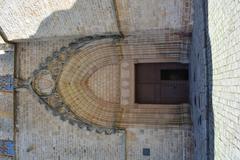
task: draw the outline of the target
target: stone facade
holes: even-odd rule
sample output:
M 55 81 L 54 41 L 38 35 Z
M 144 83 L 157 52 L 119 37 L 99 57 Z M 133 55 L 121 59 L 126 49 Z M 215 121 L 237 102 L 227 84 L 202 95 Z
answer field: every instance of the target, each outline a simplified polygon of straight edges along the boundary
M 195 13 L 194 18 L 192 49 L 191 60 L 191 64 L 192 93 L 193 115 L 195 143 L 195 158 L 198 159 L 234 160 L 240 160 L 239 125 L 239 71 L 239 37 L 239 12 L 240 5 L 239 1 L 215 0 L 210 0 L 208 1 L 196 1 L 194 4 Z
M 120 83 L 119 79 L 120 77 L 120 69 L 119 65 L 107 65 L 109 66 L 102 67 L 91 76 L 88 81 L 88 86 L 90 90 L 92 90 L 96 97 L 97 97 L 105 101 L 107 101 L 113 103 L 120 103 L 120 91 L 119 93 Z
M 51 0 L 39 1 L 32 0 L 6 1 L 0 1 L 0 18 L 1 34 L 5 39 L 16 42 L 15 58 L 3 59 L 4 63 L 0 63 L 0 74 L 13 73 L 13 60 L 16 67 L 14 68 L 15 88 L 14 101 L 12 95 L 8 97 L 8 101 L 0 100 L 5 112 L 7 104 L 15 102 L 13 106 L 7 108 L 11 113 L 15 110 L 15 129 L 13 133 L 13 125 L 8 124 L 4 126 L 4 131 L 0 134 L 6 138 L 6 132 L 12 139 L 15 133 L 16 152 L 16 159 L 23 160 L 109 160 L 156 160 L 160 159 L 173 160 L 179 159 L 188 160 L 194 159 L 192 147 L 193 145 L 192 130 L 189 104 L 173 105 L 143 105 L 135 104 L 134 75 L 134 67 L 136 63 L 170 62 L 189 63 L 189 50 L 191 43 L 192 21 L 192 0 L 144 0 L 140 2 L 136 0 L 67 0 L 63 1 Z M 13 122 L 13 117 L 11 117 L 9 124 Z M 12 65 L 6 64 L 10 60 Z
M 72 160 L 86 160 L 90 159 L 97 160 L 113 159 L 120 160 L 124 160 L 125 154 L 124 133 L 117 133 L 113 135 L 109 135 L 101 134 L 94 132 L 87 131 L 86 129 L 80 129 L 77 125 L 75 126 L 70 125 L 67 121 L 63 122 L 59 117 L 55 117 L 50 111 L 47 111 L 44 105 L 40 105 L 37 99 L 27 90 L 22 90 L 17 93 L 18 99 L 18 104 L 16 143 L 16 155 L 17 159 L 22 160 L 30 160 L 34 159 L 39 160 L 56 160 L 60 159 L 67 160 L 71 159 Z
M 192 131 L 191 127 L 178 127 L 174 128 L 163 128 L 157 129 L 135 128 L 130 128 L 126 130 L 126 148 L 127 160 L 149 160 L 147 159 L 154 160 L 179 160 L 177 159 L 191 160 L 193 159 L 192 148 Z M 150 156 L 144 156 L 143 153 L 143 149 L 146 148 L 150 150 Z M 168 154 L 171 153 L 173 154 Z
M 207 44 L 208 66 L 208 75 L 209 91 L 212 98 L 211 99 L 212 107 L 209 108 L 209 128 L 212 130 L 209 130 L 210 146 L 210 155 L 218 160 L 222 159 L 227 160 L 240 160 L 240 126 L 239 94 L 240 88 L 239 78 L 240 74 L 239 64 L 240 56 L 239 50 L 240 46 L 240 40 L 238 35 L 240 34 L 239 23 L 240 14 L 239 13 L 240 5 L 239 1 L 220 0 L 220 1 L 212 0 L 208 2 L 207 10 L 208 12 Z
M 58 0 L 50 0 L 38 2 L 34 0 L 30 0 L 26 1 L 22 0 L 17 2 L 11 1 L 1 1 L 1 18 L 0 23 L 2 28 L 7 36 L 8 40 L 19 40 L 31 38 L 50 38 L 58 36 L 79 36 L 108 33 L 109 32 L 118 32 L 114 10 L 114 8 L 112 0 L 66 0 L 61 2 L 60 4 Z
M 192 118 L 193 122 L 194 140 L 194 159 L 199 160 L 203 160 L 207 159 L 208 150 L 207 145 L 207 117 L 207 107 L 208 102 L 207 91 L 207 79 L 206 75 L 207 73 L 206 58 L 206 54 L 203 52 L 207 49 L 205 47 L 205 43 L 204 28 L 205 30 L 204 21 L 204 9 L 202 1 L 195 1 L 194 6 L 194 13 L 193 18 L 194 22 L 193 27 L 192 48 L 190 56 L 190 80 L 191 92 L 190 96 L 192 107 Z
M 39 104 L 37 97 L 33 97 L 31 93 L 26 89 L 19 89 L 17 93 L 17 124 L 16 143 L 17 151 L 16 156 L 21 160 L 32 160 L 33 158 L 41 160 L 49 159 L 53 160 L 58 159 L 70 159 L 74 160 L 81 159 L 121 159 L 151 159 L 155 160 L 159 157 L 175 160 L 176 157 L 181 157 L 187 160 L 192 159 L 192 150 L 191 152 L 192 141 L 191 126 L 185 127 L 162 128 L 156 129 L 146 128 L 130 129 L 125 134 L 124 130 L 111 135 L 101 134 L 87 130 L 87 128 L 80 128 L 76 125 L 69 124 L 68 121 L 63 122 L 59 117 L 55 117 L 51 111 L 46 109 L 43 105 Z M 40 63 L 55 50 L 60 50 L 61 47 L 74 40 L 57 40 L 49 42 L 41 41 L 21 43 L 18 44 L 18 66 L 19 74 L 22 78 L 27 79 L 31 76 L 31 72 L 32 72 L 39 67 L 35 63 Z M 150 156 L 144 156 L 142 151 L 145 147 L 150 148 L 151 154 Z
M 167 1 L 163 0 L 144 0 L 139 3 L 138 0 L 66 0 L 60 3 L 56 0 L 47 0 L 36 3 L 36 0 L 29 0 L 27 1 L 21 0 L 17 3 L 14 1 L 1 1 L 0 21 L 1 27 L 4 31 L 8 39 L 16 41 L 27 39 L 42 38 L 48 38 L 68 36 L 75 36 L 77 37 L 97 34 L 112 33 L 122 33 L 126 35 L 133 34 L 136 32 L 141 32 L 148 31 L 160 33 L 158 30 L 168 28 L 179 30 L 183 32 L 191 30 L 191 0 L 171 0 Z
M 191 15 L 192 5 L 191 7 L 192 0 L 177 0 L 179 1 L 173 0 L 168 1 L 160 0 L 151 0 L 153 1 L 144 0 L 140 4 L 138 0 L 116 0 L 116 9 L 119 19 L 119 26 L 120 30 L 124 35 L 135 34 L 138 32 L 142 32 L 149 31 L 154 33 L 156 30 L 169 28 L 172 29 L 184 31 L 191 31 Z

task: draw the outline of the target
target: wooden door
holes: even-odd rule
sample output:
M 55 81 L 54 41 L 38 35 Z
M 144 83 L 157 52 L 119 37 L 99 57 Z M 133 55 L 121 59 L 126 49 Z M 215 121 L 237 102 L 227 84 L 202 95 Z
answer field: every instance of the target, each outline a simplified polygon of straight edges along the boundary
M 142 104 L 174 104 L 187 103 L 189 98 L 188 75 L 188 65 L 177 63 L 141 63 L 135 65 L 135 102 Z

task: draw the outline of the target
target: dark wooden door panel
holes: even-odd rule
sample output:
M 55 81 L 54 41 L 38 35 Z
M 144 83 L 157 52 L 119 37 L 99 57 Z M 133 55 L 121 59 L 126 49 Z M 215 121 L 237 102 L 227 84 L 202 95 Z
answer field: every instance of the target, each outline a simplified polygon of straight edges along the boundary
M 137 84 L 136 100 L 137 102 L 146 104 L 150 104 L 154 103 L 155 99 L 154 101 L 155 97 L 152 95 L 155 95 L 155 85 L 153 84 Z
M 136 103 L 147 104 L 172 104 L 187 103 L 189 95 L 188 91 L 189 87 L 188 86 L 188 74 L 187 65 L 175 63 L 144 63 L 140 64 L 135 64 L 135 99 Z
M 188 100 L 188 83 L 186 82 L 171 81 L 161 82 L 161 92 L 160 103 L 163 104 L 173 104 L 186 103 Z
M 135 79 L 137 83 L 156 83 L 157 78 L 155 77 L 157 76 L 156 73 L 156 66 L 153 64 L 137 64 L 137 70 L 135 70 Z

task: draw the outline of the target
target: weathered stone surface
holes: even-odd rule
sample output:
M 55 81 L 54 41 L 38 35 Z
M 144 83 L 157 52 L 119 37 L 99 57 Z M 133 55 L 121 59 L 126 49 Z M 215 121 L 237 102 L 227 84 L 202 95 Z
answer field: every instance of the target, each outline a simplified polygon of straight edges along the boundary
M 114 8 L 112 0 L 65 0 L 60 2 L 57 0 L 38 1 L 32 0 L 24 1 L 26 0 L 14 1 L 9 1 L 5 0 L 0 2 L 1 9 L 0 12 L 0 25 L 7 36 L 8 40 L 15 40 L 33 38 L 49 38 L 59 36 L 83 36 L 111 32 L 118 32 L 114 10 Z
M 32 85 L 35 91 L 40 95 L 50 95 L 55 87 L 55 83 L 50 72 L 47 70 L 41 70 L 36 76 L 34 80 L 33 79 L 33 83 Z
M 239 12 L 240 6 L 239 1 L 217 0 L 212 0 L 208 2 L 208 34 L 209 36 L 207 44 L 208 61 L 209 77 L 208 82 L 210 85 L 210 94 L 212 97 L 212 107 L 209 111 L 210 131 L 209 129 L 210 139 L 210 143 L 214 143 L 214 147 L 210 148 L 210 154 L 215 154 L 215 159 L 234 160 L 239 160 L 240 158 L 240 120 L 240 112 L 239 108 L 240 104 L 240 95 L 239 97 L 240 87 L 239 79 L 240 75 L 240 55 L 239 51 L 240 45 L 240 41 L 239 36 L 240 32 L 239 28 L 240 24 L 239 20 L 240 16 Z
M 13 123 L 14 118 L 13 111 L 13 94 L 11 93 L 6 93 L 0 92 L 0 139 L 5 140 L 13 140 L 14 137 L 12 136 L 14 135 L 13 130 L 14 128 Z
M 0 55 L 0 76 L 4 76 L 9 74 L 13 74 L 14 66 L 14 56 L 13 52 L 7 52 L 7 53 Z
M 25 91 L 18 92 L 18 96 L 19 106 L 18 104 L 17 130 L 18 130 L 16 139 L 17 151 L 17 155 L 18 159 L 23 160 L 30 160 L 34 159 L 43 160 L 49 159 L 53 160 L 61 158 L 59 159 L 69 160 L 67 159 L 76 160 L 83 159 L 104 160 L 109 159 L 124 160 L 124 143 L 123 139 L 124 135 L 120 133 L 112 135 L 99 134 L 94 132 L 90 132 L 85 129 L 80 129 L 77 125 L 73 126 L 68 123 L 68 121 L 63 122 L 60 118 L 54 116 L 49 112 L 43 106 L 38 103 L 36 98 L 32 97 L 31 92 L 30 94 L 27 90 Z M 28 149 L 32 146 L 35 146 L 30 150 Z
M 208 148 L 207 139 L 207 115 L 206 117 L 208 100 L 207 97 L 207 71 L 206 58 L 204 46 L 204 16 L 203 5 L 202 1 L 196 1 L 194 4 L 194 17 L 193 15 L 194 22 L 193 29 L 192 48 L 190 56 L 190 71 L 191 75 L 190 80 L 191 92 L 190 96 L 192 107 L 193 133 L 194 131 L 194 159 L 198 160 L 207 159 Z
M 70 159 L 74 160 L 79 158 L 84 159 L 103 160 L 110 159 L 124 159 L 126 154 L 125 151 L 125 133 L 117 133 L 110 135 L 107 134 L 114 132 L 110 130 L 105 133 L 104 130 L 98 130 L 95 132 L 91 132 L 87 130 L 87 125 L 84 123 L 79 123 L 72 126 L 67 120 L 63 122 L 60 118 L 53 116 L 53 113 L 47 111 L 44 106 L 38 103 L 37 97 L 32 97 L 28 90 L 22 90 L 18 92 L 17 99 L 19 103 L 17 106 L 18 111 L 17 118 L 17 157 L 24 160 L 33 159 L 33 157 L 40 159 L 58 159 L 59 155 L 63 159 Z M 45 61 L 44 59 L 51 55 L 50 54 L 74 40 L 45 41 L 36 41 L 25 43 L 19 43 L 18 46 L 19 50 L 17 56 L 19 65 L 18 66 L 19 75 L 24 79 L 27 79 L 32 76 L 32 72 L 39 67 L 38 64 Z M 154 144 L 151 148 L 152 154 L 156 157 L 161 149 L 158 145 L 163 146 L 167 144 L 163 142 L 159 139 L 164 139 L 169 135 L 169 140 L 173 137 L 181 137 L 181 132 L 183 131 L 170 132 L 171 129 L 162 128 L 158 130 L 150 129 L 145 134 L 148 141 Z M 133 146 L 132 148 L 134 152 L 128 155 L 129 159 L 136 157 L 141 157 L 143 151 L 136 148 L 135 151 Z M 165 150 L 161 152 L 161 156 L 170 157 L 174 158 L 174 153 L 171 151 Z M 177 148 L 184 143 L 173 140 L 171 143 L 173 148 Z M 136 146 L 142 144 L 142 141 L 130 141 L 128 145 Z M 182 150 L 179 150 L 179 156 L 186 152 Z M 34 146 L 32 151 L 27 152 L 27 149 L 32 147 L 30 146 Z M 188 158 L 183 156 L 182 158 L 187 160 Z M 131 51 L 132 55 L 135 52 Z M 188 137 L 189 141 L 192 138 Z M 185 130 L 188 132 L 189 128 Z M 186 146 L 190 147 L 190 144 Z
M 4 44 L 0 44 L 0 50 L 2 51 L 0 55 L 0 140 L 4 141 L 7 140 L 12 142 L 14 139 L 14 109 L 13 104 L 14 106 L 13 97 L 13 82 L 14 62 L 13 47 L 12 45 Z M 4 143 L 1 143 L 1 147 L 0 156 L 6 156 L 7 152 L 5 147 L 6 147 Z M 10 159 L 12 158 L 2 157 L 4 158 L 0 158 L 1 159 Z
M 205 7 L 203 1 L 196 1 L 194 4 L 195 11 L 193 33 L 193 49 L 191 62 L 192 74 L 192 82 L 193 90 L 192 95 L 193 113 L 194 131 L 196 145 L 195 150 L 195 159 L 206 159 L 207 153 L 210 159 L 223 160 L 240 160 L 240 136 L 240 132 L 239 128 L 240 124 L 239 118 L 240 113 L 239 106 L 239 95 L 240 87 L 239 78 L 240 74 L 239 63 L 240 56 L 239 52 L 240 44 L 239 36 L 240 32 L 239 27 L 239 20 L 240 16 L 239 11 L 240 5 L 239 1 L 216 0 L 205 1 Z M 207 28 L 204 24 L 204 18 L 206 21 Z M 208 149 L 204 146 L 208 145 Z M 209 95 L 205 92 L 208 91 Z
M 95 95 L 100 98 L 106 101 L 114 103 L 119 103 L 120 96 L 119 93 L 119 75 L 120 77 L 119 69 L 119 65 L 109 65 L 103 67 L 98 70 L 89 78 L 88 83 L 89 89 L 92 90 Z
M 159 159 L 164 160 L 176 160 L 180 159 L 187 160 L 192 160 L 192 144 L 192 132 L 191 128 L 187 127 L 178 127 L 174 128 L 165 128 L 157 129 L 135 128 L 130 128 L 126 130 L 126 139 L 127 159 L 136 160 L 144 160 L 148 159 L 159 160 Z M 150 156 L 144 156 L 143 153 L 143 148 L 149 148 L 150 150 Z
M 153 1 L 146 0 L 142 0 L 140 4 L 138 0 L 67 0 L 60 2 L 56 0 L 47 0 L 36 3 L 36 0 L 28 0 L 27 2 L 23 0 L 17 1 L 9 1 L 5 0 L 0 3 L 1 8 L 0 13 L 0 25 L 7 36 L 8 40 L 15 40 L 34 38 L 47 38 L 67 36 L 82 36 L 107 33 L 123 33 L 126 35 L 144 31 L 150 31 L 154 34 L 159 34 L 159 30 L 169 28 L 186 32 L 191 30 L 192 21 L 191 20 L 191 0 L 151 0 Z
M 45 62 L 45 60 L 48 56 L 51 57 L 53 53 L 54 52 L 59 51 L 61 47 L 66 46 L 73 41 L 75 40 L 73 39 L 63 39 L 65 40 L 61 40 L 41 41 L 33 41 L 30 43 L 31 42 L 19 43 L 17 46 L 18 56 L 19 61 L 17 61 L 17 67 L 18 65 L 17 72 L 18 70 L 17 74 L 18 78 L 26 80 L 26 79 L 30 78 L 34 70 L 38 68 L 39 64 Z
M 56 81 L 60 72 L 59 68 L 64 64 L 71 54 L 71 50 L 79 49 L 97 37 L 91 36 L 75 41 L 66 37 L 82 37 L 89 35 L 117 33 L 122 32 L 126 37 L 121 46 L 119 44 L 119 37 L 110 42 L 119 46 L 111 50 L 105 49 L 97 55 L 96 59 L 112 52 L 118 55 L 108 58 L 110 62 L 116 64 L 121 60 L 125 61 L 133 59 L 140 64 L 144 58 L 163 62 L 167 61 L 188 63 L 188 49 L 190 45 L 191 21 L 191 0 L 150 0 L 144 0 L 140 2 L 136 0 L 67 0 L 63 1 L 51 0 L 38 1 L 32 0 L 25 1 L 3 0 L 0 4 L 0 24 L 8 39 L 16 41 L 24 39 L 28 42 L 17 43 L 16 64 L 16 78 L 22 82 L 29 79 L 38 73 L 39 69 L 47 69 L 51 71 L 52 77 Z M 70 110 L 56 94 L 52 94 L 48 100 L 45 96 L 40 99 L 28 89 L 17 89 L 15 102 L 16 106 L 16 129 L 17 159 L 22 160 L 55 160 L 61 159 L 68 160 L 89 159 L 98 160 L 149 159 L 142 156 L 142 147 L 149 147 L 151 151 L 150 159 L 166 159 L 170 160 L 181 159 L 188 160 L 192 159 L 191 153 L 191 128 L 170 128 L 152 129 L 129 129 L 126 135 L 123 131 L 119 133 L 112 129 L 103 130 L 81 121 L 75 121 L 74 116 L 69 114 Z M 103 69 L 93 75 L 86 84 L 90 86 L 91 90 L 97 97 L 110 102 L 125 104 L 125 107 L 137 107 L 128 105 L 133 103 L 132 74 L 132 61 L 129 66 L 125 64 L 121 67 Z M 45 81 L 38 86 L 43 93 L 49 95 L 52 91 L 51 85 Z M 154 107 L 148 105 L 145 109 L 147 117 L 158 119 L 157 114 L 149 116 L 149 107 Z M 46 102 L 55 107 L 52 111 L 42 105 Z M 180 116 L 178 121 L 189 120 L 189 117 Z M 32 41 L 26 40 L 40 38 L 40 41 Z M 140 116 L 139 119 L 144 121 L 148 119 Z M 89 45 L 95 46 L 99 42 L 97 41 Z M 94 60 L 90 65 L 98 64 Z M 92 74 L 97 67 L 92 67 Z M 54 60 L 61 59 L 61 63 Z M 128 117 L 135 117 L 130 113 Z M 7 62 L 2 66 L 8 66 Z M 88 107 L 89 103 L 83 105 Z M 125 119 L 120 116 L 116 118 Z M 4 73 L 8 71 L 2 69 Z M 120 77 L 112 76 L 116 74 Z M 106 77 L 110 81 L 105 81 Z M 125 35 L 133 35 L 129 37 Z
M 38 72 L 35 72 L 31 79 L 34 79 L 32 86 L 40 98 L 47 103 L 51 101 L 49 95 L 43 96 L 39 90 L 38 83 L 42 76 L 42 72 L 49 72 L 54 79 L 56 84 L 56 90 L 52 93 L 60 95 L 58 101 L 62 100 L 62 104 L 66 104 L 69 111 L 66 116 L 62 115 L 62 119 L 66 120 L 71 117 L 84 121 L 89 124 L 105 127 L 125 128 L 129 126 L 151 126 L 160 127 L 163 125 L 175 125 L 190 124 L 190 119 L 188 115 L 190 106 L 181 104 L 177 105 L 155 105 L 141 106 L 135 105 L 132 95 L 134 92 L 134 87 L 122 88 L 120 91 L 119 81 L 129 81 L 134 79 L 134 61 L 147 60 L 152 62 L 178 62 L 187 52 L 187 48 L 177 48 L 181 43 L 185 43 L 188 39 L 185 40 L 180 38 L 178 43 L 175 42 L 168 50 L 169 54 L 165 54 L 166 45 L 173 43 L 170 39 L 168 43 L 164 41 L 166 35 L 163 35 L 159 37 L 163 42 L 159 44 L 159 42 L 151 41 L 135 43 L 128 39 L 115 39 L 114 37 L 97 36 L 90 42 L 86 45 L 78 49 L 73 49 L 71 47 L 64 47 L 59 53 L 55 52 L 53 57 L 48 56 L 45 64 L 42 64 L 38 69 L 42 69 Z M 121 69 L 121 80 L 119 66 L 122 62 L 122 58 L 132 62 L 127 66 L 123 61 L 123 66 Z M 118 95 L 117 101 L 112 101 L 114 94 Z M 173 40 L 179 39 L 179 36 L 172 35 Z M 121 93 L 122 105 L 119 103 Z M 54 106 L 48 104 L 52 108 L 56 108 L 59 106 Z M 118 66 L 113 70 L 111 66 Z M 142 49 L 146 52 L 137 52 Z M 159 56 L 164 58 L 154 58 Z M 117 40 L 119 43 L 113 43 Z M 48 67 L 42 68 L 42 65 Z M 127 67 L 132 66 L 131 69 Z M 43 98 L 50 100 L 43 100 Z M 45 83 L 44 87 L 47 87 Z
M 119 23 L 120 29 L 125 35 L 132 34 L 137 34 L 134 32 L 148 31 L 152 31 L 152 33 L 158 33 L 160 29 L 164 29 L 169 28 L 184 31 L 191 28 L 191 0 L 167 0 L 169 1 L 161 0 L 142 0 L 140 4 L 138 0 L 116 0 L 117 11 L 119 18 Z

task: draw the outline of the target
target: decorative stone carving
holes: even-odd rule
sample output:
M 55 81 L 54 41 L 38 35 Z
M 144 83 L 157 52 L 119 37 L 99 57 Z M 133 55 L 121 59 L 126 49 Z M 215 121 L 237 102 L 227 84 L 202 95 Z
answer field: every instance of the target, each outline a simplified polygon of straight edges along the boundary
M 67 47 L 62 47 L 59 52 L 54 52 L 52 56 L 46 58 L 45 62 L 39 65 L 39 69 L 35 70 L 30 80 L 33 93 L 39 97 L 39 101 L 51 109 L 54 115 L 59 116 L 62 120 L 67 121 L 72 125 L 76 124 L 81 128 L 85 128 L 90 131 L 94 131 L 101 133 L 112 134 L 118 129 L 124 128 L 128 126 L 145 125 L 155 126 L 168 124 L 173 125 L 178 125 L 191 122 L 189 117 L 182 119 L 182 113 L 189 112 L 189 108 L 187 105 L 178 115 L 180 105 L 171 106 L 171 110 L 167 105 L 158 107 L 150 106 L 136 109 L 135 104 L 131 104 L 129 99 L 131 92 L 129 80 L 132 73 L 129 69 L 130 64 L 121 60 L 125 59 L 133 61 L 138 58 L 145 58 L 150 59 L 157 54 L 164 58 L 165 61 L 169 60 L 179 60 L 180 54 L 176 55 L 176 50 L 179 49 L 178 44 L 167 52 L 173 52 L 174 57 L 165 57 L 165 50 L 160 47 L 164 44 L 160 43 L 159 51 L 152 50 L 151 45 L 145 46 L 141 46 L 137 44 L 122 40 L 118 35 L 107 35 L 105 36 L 89 36 L 72 43 Z M 117 87 L 115 82 L 112 83 L 113 79 L 115 81 L 119 80 Z M 107 97 L 115 95 L 120 97 L 110 98 Z M 114 87 L 112 94 L 108 92 Z M 123 93 L 116 94 L 116 90 Z M 140 52 L 143 49 L 149 52 Z M 104 74 L 101 74 L 101 69 L 103 69 Z M 118 79 L 110 76 L 118 76 Z M 106 79 L 106 82 L 102 83 L 100 82 Z M 167 114 L 172 116 L 161 116 Z M 106 67 L 111 65 L 116 67 Z M 102 86 L 93 86 L 97 84 Z M 179 44 L 184 43 L 180 41 Z M 101 92 L 97 90 L 102 89 Z M 107 95 L 100 95 L 107 93 Z M 107 81 L 111 81 L 109 84 Z
M 112 128 L 105 128 L 107 127 L 93 125 L 83 118 L 80 118 L 75 115 L 75 113 L 70 110 L 67 104 L 59 93 L 57 85 L 58 83 L 58 79 L 62 72 L 65 63 L 77 53 L 79 53 L 80 48 L 91 42 L 95 41 L 93 40 L 98 40 L 111 38 L 112 40 L 121 38 L 117 35 L 108 35 L 104 36 L 91 36 L 82 38 L 73 43 L 69 44 L 69 47 L 62 47 L 59 52 L 54 52 L 53 55 L 46 58 L 45 62 L 40 64 L 38 69 L 33 72 L 33 75 L 29 81 L 24 81 L 16 80 L 17 86 L 27 88 L 30 83 L 34 95 L 38 95 L 40 104 L 45 104 L 52 109 L 53 115 L 58 116 L 64 121 L 68 120 L 69 123 L 73 125 L 76 124 L 81 128 L 85 128 L 90 131 L 94 130 L 99 133 L 104 132 L 110 134 L 114 133 Z M 91 71 L 93 74 L 97 69 Z M 90 77 L 92 74 L 89 74 Z M 108 131 L 111 130 L 111 133 Z
M 55 87 L 55 81 L 54 81 L 50 72 L 51 71 L 45 70 L 41 70 L 36 76 L 34 80 L 33 81 L 32 85 L 35 92 L 39 95 L 43 96 L 50 95 Z

